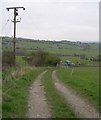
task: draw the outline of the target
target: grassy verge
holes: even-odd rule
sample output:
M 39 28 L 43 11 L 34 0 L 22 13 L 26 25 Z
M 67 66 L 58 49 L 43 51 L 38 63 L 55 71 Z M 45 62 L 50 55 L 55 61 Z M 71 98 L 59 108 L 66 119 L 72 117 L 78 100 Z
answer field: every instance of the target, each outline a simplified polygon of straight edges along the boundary
M 22 56 L 16 56 L 16 64 L 20 66 L 26 66 L 27 64 L 27 62 L 23 60 Z
M 2 108 L 3 112 L 2 114 L 3 118 L 21 118 L 25 116 L 27 109 L 27 102 L 28 88 L 36 77 L 42 70 L 43 69 L 37 68 L 32 68 L 34 69 L 27 68 L 26 72 L 24 72 L 23 76 L 22 74 L 18 76 L 17 77 L 14 73 L 12 76 L 12 71 L 14 70 L 8 71 L 5 72 L 7 73 L 3 73 L 3 104 Z
M 91 102 L 95 105 L 98 110 L 99 106 L 99 71 L 98 67 L 87 67 L 83 68 L 79 67 L 78 68 L 74 68 L 73 74 L 71 75 L 73 69 L 71 68 L 66 69 L 66 68 L 57 70 L 57 75 L 61 81 L 62 80 L 65 84 L 69 85 L 79 93 L 84 96 Z
M 44 75 L 43 79 L 43 83 L 46 94 L 46 97 L 48 101 L 48 105 L 49 103 L 51 110 L 53 119 L 54 118 L 76 118 L 76 117 L 69 106 L 67 106 L 67 105 L 64 101 L 64 100 L 60 95 L 57 90 L 56 90 L 51 78 L 51 71 L 50 70 Z

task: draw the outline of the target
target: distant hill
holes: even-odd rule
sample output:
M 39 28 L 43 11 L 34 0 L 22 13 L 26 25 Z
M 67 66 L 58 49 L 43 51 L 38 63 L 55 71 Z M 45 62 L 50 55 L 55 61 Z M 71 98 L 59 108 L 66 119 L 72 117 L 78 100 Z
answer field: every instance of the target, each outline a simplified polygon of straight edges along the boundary
M 47 51 L 58 54 L 59 55 L 65 55 L 63 56 L 69 55 L 73 55 L 86 54 L 88 56 L 95 56 L 99 54 L 99 43 L 95 42 L 82 42 L 78 41 L 76 42 L 63 40 L 61 41 L 50 41 L 30 39 L 22 38 L 16 38 L 16 53 L 18 54 L 22 53 L 23 56 L 23 52 L 25 56 L 25 54 L 29 54 L 31 51 L 35 51 L 40 49 L 44 51 Z M 11 50 L 13 47 L 13 38 L 9 37 L 2 37 L 2 45 L 3 50 Z

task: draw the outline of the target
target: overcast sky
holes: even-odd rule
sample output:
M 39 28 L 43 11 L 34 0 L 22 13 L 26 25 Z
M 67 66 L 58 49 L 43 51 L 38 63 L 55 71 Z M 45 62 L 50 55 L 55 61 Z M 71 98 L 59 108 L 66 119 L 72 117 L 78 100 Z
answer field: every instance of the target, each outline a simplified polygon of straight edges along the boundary
M 22 18 L 20 23 L 17 23 L 17 37 L 23 37 L 35 39 L 56 40 L 64 40 L 83 41 L 98 41 L 99 39 L 99 0 L 2 0 L 2 4 L 0 4 L 0 9 L 2 6 L 2 16 L 1 14 L 2 20 L 2 33 L 0 33 L 2 35 L 6 35 L 13 36 L 13 23 L 10 21 L 13 20 L 13 10 L 10 10 L 9 13 L 6 9 L 7 7 L 16 6 L 21 6 L 26 8 L 26 10 L 24 12 L 21 8 L 19 11 L 19 16 L 16 18 L 20 19 L 20 17 Z M 8 18 L 10 20 L 7 22 Z

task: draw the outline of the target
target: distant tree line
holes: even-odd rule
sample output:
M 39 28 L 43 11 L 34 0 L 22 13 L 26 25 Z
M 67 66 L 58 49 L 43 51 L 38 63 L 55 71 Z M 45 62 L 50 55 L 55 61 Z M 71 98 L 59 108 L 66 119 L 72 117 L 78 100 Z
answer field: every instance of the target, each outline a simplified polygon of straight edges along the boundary
M 33 52 L 28 56 L 22 58 L 27 61 L 29 65 L 34 66 L 55 66 L 60 62 L 60 58 L 55 54 L 54 54 L 40 50 L 39 50 L 35 52 Z
M 58 55 L 47 52 L 40 50 L 36 51 L 35 53 L 35 51 L 28 55 L 22 57 L 24 61 L 25 60 L 29 65 L 33 66 L 37 66 L 35 67 L 40 66 L 56 66 L 59 62 L 60 64 L 60 57 L 59 59 Z M 14 65 L 13 52 L 11 51 L 3 51 L 2 54 L 2 66 L 3 70 L 7 69 L 8 67 L 12 67 Z

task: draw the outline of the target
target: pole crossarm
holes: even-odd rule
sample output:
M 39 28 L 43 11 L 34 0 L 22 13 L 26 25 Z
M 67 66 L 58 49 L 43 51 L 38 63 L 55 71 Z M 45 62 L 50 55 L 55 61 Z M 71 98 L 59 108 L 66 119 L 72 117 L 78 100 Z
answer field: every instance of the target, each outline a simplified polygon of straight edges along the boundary
M 17 20 L 16 23 L 21 21 Z M 10 20 L 13 22 L 14 24 L 14 20 Z
M 26 9 L 23 7 L 8 7 L 7 9 L 9 12 L 9 9 L 17 9 L 15 10 L 20 9 L 22 8 L 24 10 Z

